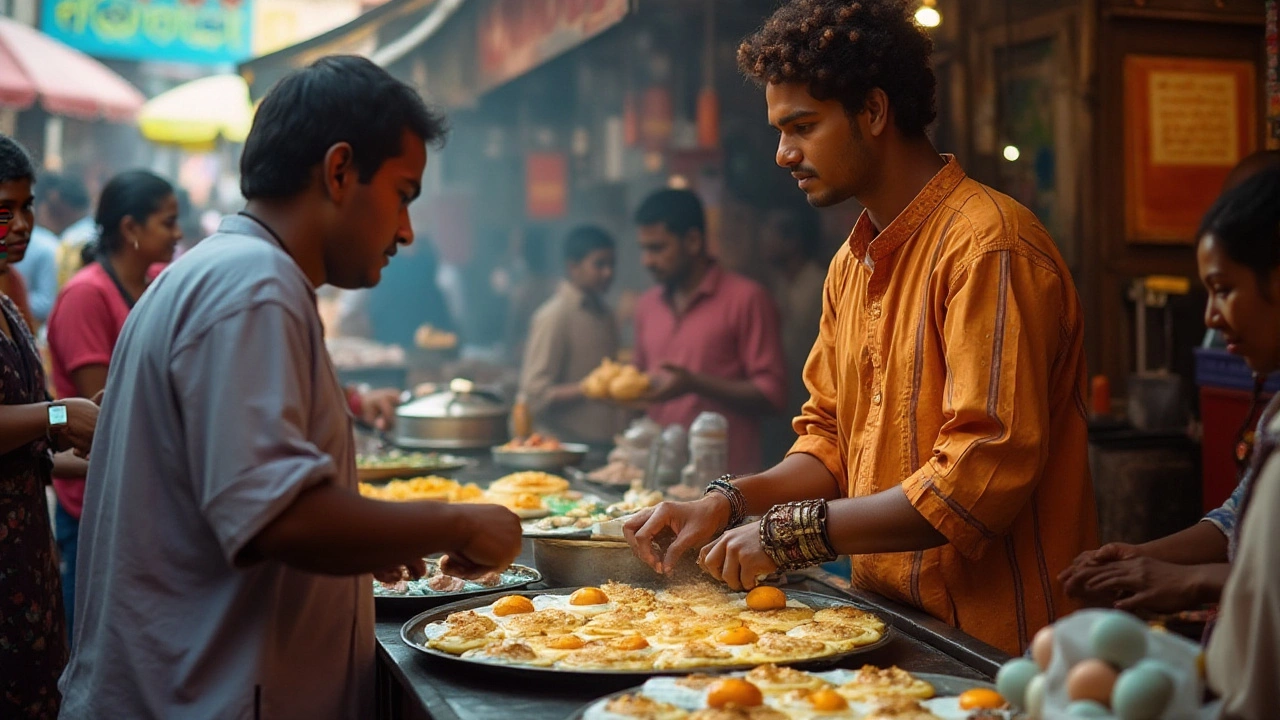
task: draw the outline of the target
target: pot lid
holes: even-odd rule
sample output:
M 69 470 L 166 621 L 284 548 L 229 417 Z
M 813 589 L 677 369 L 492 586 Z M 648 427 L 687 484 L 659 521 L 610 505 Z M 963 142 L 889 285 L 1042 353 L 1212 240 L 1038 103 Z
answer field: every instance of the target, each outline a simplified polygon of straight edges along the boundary
M 507 415 L 509 411 L 504 401 L 495 393 L 476 387 L 470 380 L 456 379 L 449 384 L 449 388 L 420 398 L 398 408 L 396 414 L 401 417 L 412 418 L 455 418 L 478 417 L 498 417 Z

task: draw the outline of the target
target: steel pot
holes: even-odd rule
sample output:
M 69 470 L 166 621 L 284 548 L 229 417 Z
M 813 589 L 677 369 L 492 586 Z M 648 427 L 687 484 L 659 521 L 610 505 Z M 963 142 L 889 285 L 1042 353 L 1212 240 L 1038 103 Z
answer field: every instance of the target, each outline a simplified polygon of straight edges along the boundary
M 425 396 L 397 408 L 395 438 L 396 444 L 409 448 L 440 450 L 486 449 L 506 442 L 509 438 L 510 408 L 498 394 L 478 388 L 468 380 L 453 380 L 448 389 Z

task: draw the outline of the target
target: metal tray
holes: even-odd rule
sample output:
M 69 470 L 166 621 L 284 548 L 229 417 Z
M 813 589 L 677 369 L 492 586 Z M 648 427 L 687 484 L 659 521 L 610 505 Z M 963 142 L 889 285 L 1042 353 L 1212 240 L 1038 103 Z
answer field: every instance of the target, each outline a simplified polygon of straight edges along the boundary
M 911 672 L 913 676 L 928 683 L 935 688 L 935 697 L 957 696 L 968 690 L 978 688 L 995 689 L 994 685 L 987 682 L 954 676 L 929 673 L 923 673 Z M 639 685 L 635 687 L 609 694 L 584 705 L 565 720 L 584 720 L 588 711 L 592 708 L 624 695 L 640 693 L 644 685 Z M 681 674 L 690 674 L 686 672 Z
M 406 465 L 357 468 L 358 481 L 368 483 L 386 482 L 395 479 L 406 479 L 432 475 L 447 477 L 448 475 L 471 466 L 472 462 L 462 458 L 449 455 L 439 455 L 437 464 L 421 465 Z
M 551 675 L 561 677 L 589 677 L 596 676 L 619 677 L 677 676 L 690 674 L 690 669 L 651 670 L 633 670 L 563 669 L 505 664 L 456 656 L 427 646 L 423 628 L 430 623 L 442 621 L 453 613 L 482 608 L 491 603 L 491 599 L 481 597 L 458 602 L 436 608 L 415 616 L 402 627 L 401 637 L 405 644 L 431 657 L 497 674 L 518 676 L 526 678 Z M 837 607 L 852 607 L 878 616 L 885 625 L 885 632 L 878 642 L 841 653 L 802 661 L 779 663 L 802 669 L 818 669 L 828 667 L 848 657 L 876 650 L 892 641 L 895 632 L 890 623 L 873 611 L 851 600 L 806 591 L 786 591 L 789 598 L 801 600 L 814 609 Z M 532 598 L 539 595 L 568 595 L 580 588 L 571 587 L 534 591 L 507 593 Z M 699 672 L 718 674 L 753 669 L 758 663 L 701 668 Z
M 449 593 L 431 592 L 425 595 L 375 595 L 375 609 L 382 612 L 395 613 L 402 617 L 413 612 L 421 612 L 466 598 L 472 599 L 494 593 L 522 589 L 543 579 L 540 572 L 533 568 L 522 565 L 513 565 L 502 573 L 503 582 L 493 587 L 476 586 Z M 426 562 L 429 569 L 436 567 L 438 560 L 428 558 Z M 481 604 L 488 604 L 487 600 Z

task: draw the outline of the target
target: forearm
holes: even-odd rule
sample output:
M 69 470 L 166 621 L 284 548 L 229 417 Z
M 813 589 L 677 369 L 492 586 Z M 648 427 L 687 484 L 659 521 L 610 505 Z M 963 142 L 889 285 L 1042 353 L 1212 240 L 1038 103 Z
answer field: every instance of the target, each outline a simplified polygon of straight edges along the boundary
M 45 402 L 25 405 L 0 405 L 0 456 L 46 436 L 48 429 L 48 407 Z
M 840 500 L 830 503 L 828 509 L 828 535 L 834 549 L 842 555 L 907 552 L 925 550 L 946 544 L 947 539 L 924 518 L 912 505 L 901 487 L 895 487 L 870 496 Z
M 574 383 L 569 383 L 549 387 L 542 393 L 541 404 L 543 409 L 577 401 L 584 397 L 580 384 Z
M 1221 601 L 1223 592 L 1231 571 L 1231 565 L 1226 563 L 1212 563 L 1193 566 L 1189 568 L 1192 572 L 1191 585 L 1196 604 L 1215 604 Z
M 1171 535 L 1160 538 L 1138 546 L 1139 551 L 1145 556 L 1171 563 L 1185 565 L 1202 565 L 1223 563 L 1227 560 L 1228 550 L 1228 539 L 1214 524 L 1207 522 L 1198 522 L 1193 526 Z
M 392 503 L 367 499 L 346 490 L 325 484 L 305 492 L 258 535 L 241 554 L 240 560 L 245 563 L 264 558 L 274 559 L 308 572 L 332 575 L 352 575 L 372 572 L 396 566 L 407 561 L 451 549 L 451 540 L 463 534 L 466 516 L 452 505 L 429 502 Z
M 789 456 L 776 466 L 759 474 L 737 479 L 732 482 L 742 491 L 747 503 L 746 514 L 753 516 L 762 515 L 774 505 L 790 502 L 822 498 L 830 501 L 843 497 L 838 483 L 824 464 L 812 455 L 797 453 Z
M 773 414 L 780 411 L 757 386 L 749 380 L 733 380 L 700 373 L 691 373 L 692 393 L 717 401 L 729 407 L 732 411 L 744 414 Z
M 68 451 L 53 455 L 53 476 L 64 478 L 82 478 L 87 476 L 88 468 L 88 462 L 84 459 L 75 455 L 74 452 Z

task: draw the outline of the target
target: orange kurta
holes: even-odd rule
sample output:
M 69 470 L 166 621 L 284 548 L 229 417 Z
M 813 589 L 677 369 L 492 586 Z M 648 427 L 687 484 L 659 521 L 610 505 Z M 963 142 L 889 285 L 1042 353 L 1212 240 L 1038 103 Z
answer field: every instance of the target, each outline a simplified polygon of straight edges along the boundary
M 1070 275 L 1048 232 L 1027 208 L 971 179 L 950 159 L 907 209 L 879 234 L 864 213 L 828 272 L 820 335 L 804 371 L 811 398 L 794 424 L 799 437 L 792 451 L 810 454 L 824 462 L 849 497 L 867 496 L 900 485 L 916 509 L 950 541 L 947 545 L 924 552 L 853 556 L 852 583 L 921 609 L 1006 652 L 1022 653 L 1035 631 L 1077 607 L 1064 594 L 1055 576 L 1080 552 L 1096 547 L 1096 511 L 1088 466 L 1082 312 Z

